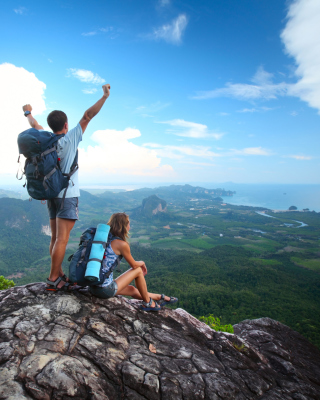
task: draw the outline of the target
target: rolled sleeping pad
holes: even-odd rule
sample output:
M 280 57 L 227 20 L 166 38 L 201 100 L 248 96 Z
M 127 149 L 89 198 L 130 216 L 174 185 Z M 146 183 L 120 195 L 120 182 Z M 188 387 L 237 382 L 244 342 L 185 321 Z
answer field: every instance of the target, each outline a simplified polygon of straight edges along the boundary
M 110 228 L 107 224 L 98 224 L 95 235 L 93 240 L 85 275 L 85 279 L 92 282 L 99 281 L 100 277 L 100 271 L 101 263 L 103 259 L 105 250 L 106 243 L 107 241 Z

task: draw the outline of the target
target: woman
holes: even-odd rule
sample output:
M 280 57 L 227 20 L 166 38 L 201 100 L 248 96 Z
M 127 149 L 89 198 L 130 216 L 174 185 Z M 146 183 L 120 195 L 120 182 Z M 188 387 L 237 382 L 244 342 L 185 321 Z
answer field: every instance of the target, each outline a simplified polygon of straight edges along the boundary
M 147 269 L 144 261 L 135 261 L 131 254 L 129 245 L 127 241 L 130 229 L 130 223 L 128 215 L 124 213 L 117 213 L 112 215 L 108 223 L 110 227 L 109 242 L 105 252 L 105 257 L 103 261 L 103 271 L 108 272 L 114 264 L 119 262 L 123 256 L 131 268 L 120 276 L 115 280 L 113 280 L 113 272 L 107 277 L 102 285 L 90 287 L 90 292 L 94 295 L 101 298 L 109 298 L 118 295 L 123 295 L 130 296 L 136 299 L 143 300 L 141 309 L 145 311 L 159 311 L 163 305 L 176 303 L 179 300 L 176 298 L 148 292 L 145 277 L 147 273 Z M 136 287 L 129 284 L 134 280 Z M 158 305 L 157 301 L 161 302 Z

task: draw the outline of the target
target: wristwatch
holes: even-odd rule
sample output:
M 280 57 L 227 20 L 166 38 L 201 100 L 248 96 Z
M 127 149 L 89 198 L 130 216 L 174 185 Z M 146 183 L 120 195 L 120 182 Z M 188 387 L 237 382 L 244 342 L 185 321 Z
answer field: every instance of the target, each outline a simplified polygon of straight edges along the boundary
M 25 111 L 24 114 L 25 118 L 26 117 L 31 114 L 31 111 Z

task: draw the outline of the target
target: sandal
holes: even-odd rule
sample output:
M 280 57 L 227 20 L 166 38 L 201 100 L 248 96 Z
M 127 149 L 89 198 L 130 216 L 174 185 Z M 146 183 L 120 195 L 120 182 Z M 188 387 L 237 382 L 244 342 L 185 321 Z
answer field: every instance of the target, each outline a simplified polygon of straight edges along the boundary
M 140 310 L 145 311 L 156 311 L 156 312 L 161 310 L 161 306 L 156 302 L 150 298 L 149 304 L 143 301 L 142 304 L 141 306 L 140 304 Z M 151 306 L 154 301 L 155 305 L 154 307 L 151 307 Z
M 66 275 L 65 273 L 63 276 L 61 276 L 62 281 L 67 282 L 69 282 L 69 279 Z
M 58 277 L 55 281 L 51 281 L 48 277 L 46 281 L 47 286 L 45 289 L 45 291 L 55 291 L 53 292 L 62 291 L 70 291 L 72 286 L 72 285 L 63 279 L 65 277 Z M 66 282 L 65 283 L 62 287 L 58 288 L 58 284 L 62 281 Z
M 178 302 L 178 298 L 174 297 L 170 297 L 170 300 L 166 301 L 165 298 L 166 296 L 163 294 L 161 294 L 160 304 L 159 302 L 160 307 L 161 307 Z M 169 297 L 168 295 L 167 297 Z

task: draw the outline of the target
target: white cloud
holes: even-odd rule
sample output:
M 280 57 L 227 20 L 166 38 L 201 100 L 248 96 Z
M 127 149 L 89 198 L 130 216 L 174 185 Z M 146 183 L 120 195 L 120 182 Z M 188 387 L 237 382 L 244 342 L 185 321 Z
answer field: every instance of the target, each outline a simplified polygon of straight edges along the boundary
M 251 109 L 245 108 L 241 110 L 236 111 L 238 112 L 243 113 L 251 113 L 264 111 L 264 112 L 273 110 L 273 108 L 267 107 L 261 107 L 257 108 L 249 108 Z
M 159 40 L 162 39 L 168 42 L 176 45 L 180 44 L 182 40 L 182 36 L 187 26 L 188 22 L 187 16 L 185 14 L 181 14 L 170 23 L 162 26 L 158 28 L 154 29 L 153 34 L 149 35 L 149 37 L 155 40 Z
M 239 150 L 235 149 L 231 149 L 232 154 L 237 155 L 252 155 L 267 156 L 271 155 L 271 152 L 268 150 L 261 147 L 252 147 L 250 148 L 246 148 Z
M 287 23 L 281 34 L 281 38 L 285 46 L 287 54 L 294 58 L 296 64 L 295 73 L 298 79 L 296 83 L 288 83 L 284 82 L 276 83 L 273 82 L 273 75 L 267 72 L 261 66 L 252 80 L 253 84 L 239 83 L 227 83 L 225 87 L 207 91 L 198 92 L 193 98 L 196 99 L 206 99 L 220 97 L 231 97 L 241 100 L 274 99 L 280 96 L 293 96 L 298 97 L 320 112 L 320 23 L 320 0 L 293 0 L 288 10 L 287 19 Z
M 284 82 L 278 83 L 273 83 L 272 80 L 273 75 L 264 70 L 261 65 L 251 80 L 254 84 L 231 83 L 227 83 L 225 87 L 216 89 L 209 91 L 205 91 L 197 92 L 197 95 L 192 98 L 197 99 L 206 99 L 220 97 L 232 97 L 241 100 L 274 99 L 278 96 L 283 96 L 287 95 L 290 85 Z
M 85 179 L 94 179 L 95 181 L 108 180 L 108 175 L 112 175 L 112 179 L 116 176 L 124 177 L 129 175 L 157 177 L 166 176 L 170 177 L 174 173 L 173 168 L 169 165 L 161 165 L 161 159 L 156 150 L 147 148 L 134 144 L 131 140 L 140 137 L 142 133 L 137 129 L 127 128 L 123 131 L 109 130 L 110 129 L 96 131 L 90 138 L 97 144 L 94 146 L 88 146 L 87 149 L 79 149 L 79 163 L 81 166 L 80 175 Z
M 159 5 L 162 7 L 168 6 L 170 4 L 171 0 L 159 0 Z
M 239 110 L 236 112 L 245 113 L 249 113 L 247 112 L 251 113 L 258 112 L 259 110 L 255 108 L 250 108 L 252 109 L 244 108 L 246 109 Z
M 186 156 L 193 157 L 197 157 L 211 159 L 215 157 L 220 157 L 220 155 L 211 151 L 210 147 L 200 146 L 183 146 L 163 145 L 155 143 L 146 143 L 142 146 L 152 148 L 157 150 L 157 154 L 163 157 L 182 160 Z
M 158 123 L 168 124 L 174 127 L 183 128 L 178 130 L 168 130 L 167 132 L 174 134 L 178 136 L 193 138 L 213 138 L 217 140 L 221 138 L 225 134 L 221 133 L 217 133 L 209 132 L 206 125 L 193 122 L 187 121 L 180 119 L 174 119 L 174 120 L 159 122 Z
M 0 107 L 4 117 L 1 122 L 1 136 L 0 157 L 1 161 L 0 168 L 0 174 L 6 174 L 13 184 L 17 182 L 15 175 L 17 171 L 18 167 L 17 161 L 18 157 L 17 137 L 19 133 L 29 128 L 29 124 L 23 114 L 22 106 L 26 104 L 31 104 L 33 108 L 33 116 L 41 115 L 46 109 L 45 98 L 44 94 L 46 87 L 45 83 L 41 82 L 34 74 L 21 67 L 17 67 L 13 64 L 5 63 L 0 65 Z
M 283 156 L 286 158 L 292 158 L 298 160 L 310 160 L 314 158 L 311 156 L 295 155 L 290 155 L 288 156 Z
M 93 94 L 97 92 L 97 89 L 95 88 L 90 88 L 86 89 L 83 89 L 82 92 L 86 94 Z
M 13 10 L 13 11 L 17 14 L 21 15 L 26 13 L 27 9 L 24 7 L 19 7 Z
M 87 37 L 94 36 L 99 34 L 103 34 L 114 31 L 112 26 L 108 27 L 99 28 L 95 30 L 87 32 L 84 32 L 80 35 Z
M 66 76 L 72 76 L 76 78 L 82 82 L 94 84 L 102 84 L 106 81 L 97 74 L 91 71 L 82 69 L 69 68 L 68 70 L 67 68 L 68 75 Z
M 85 32 L 80 35 L 84 36 L 93 36 L 97 34 L 99 32 L 95 31 L 91 31 L 89 32 Z
M 295 72 L 299 79 L 297 83 L 291 87 L 290 94 L 298 97 L 307 102 L 310 106 L 318 109 L 320 114 L 320 22 L 320 4 L 319 0 L 294 0 L 290 6 L 287 15 L 288 21 L 285 28 L 281 34 L 281 38 L 286 48 L 287 53 L 295 59 L 297 67 Z
M 156 102 L 149 105 L 144 105 L 138 106 L 135 110 L 136 113 L 141 113 L 142 116 L 151 116 L 150 114 L 156 113 L 166 108 L 172 104 L 170 103 L 163 103 L 159 101 Z

